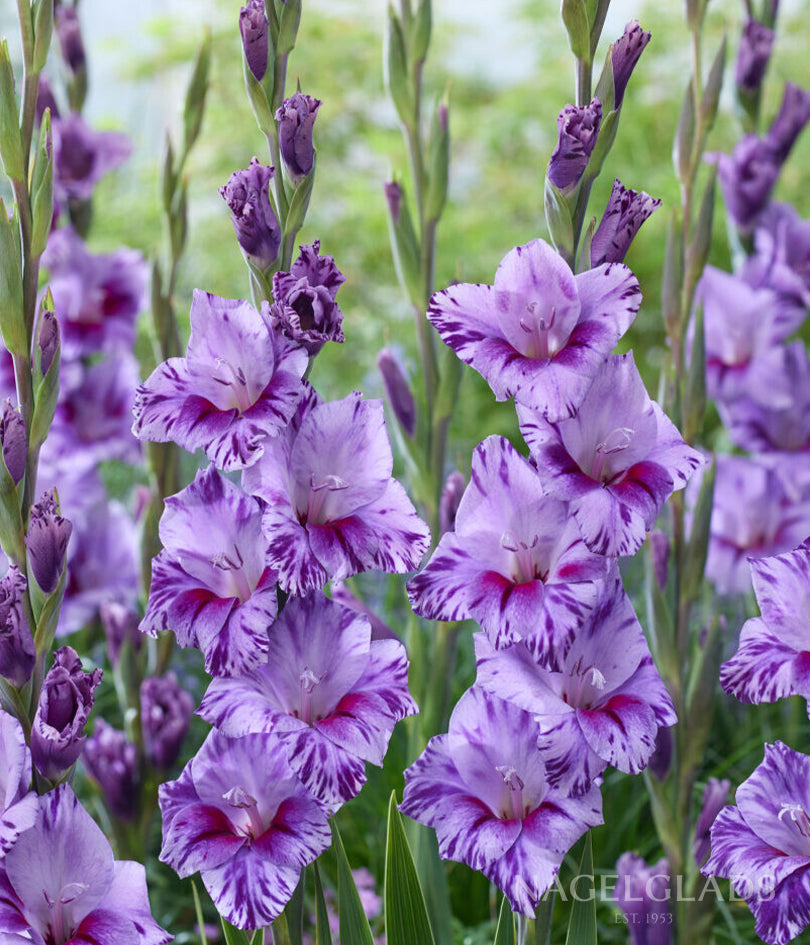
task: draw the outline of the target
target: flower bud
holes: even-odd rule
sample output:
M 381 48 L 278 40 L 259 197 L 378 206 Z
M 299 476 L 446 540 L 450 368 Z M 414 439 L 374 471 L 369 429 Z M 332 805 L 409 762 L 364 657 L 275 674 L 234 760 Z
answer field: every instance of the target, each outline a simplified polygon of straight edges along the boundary
M 272 285 L 275 303 L 270 307 L 270 319 L 275 328 L 303 346 L 310 356 L 317 354 L 327 341 L 342 343 L 344 339 L 342 324 L 343 315 L 335 300 L 337 291 L 346 279 L 337 267 L 331 254 L 320 255 L 320 241 L 316 240 L 313 244 L 300 246 L 298 259 L 293 263 L 289 272 L 274 273 Z
M 620 109 L 628 81 L 640 57 L 651 37 L 650 33 L 642 29 L 637 21 L 633 20 L 626 25 L 624 33 L 613 45 L 611 49 L 611 57 L 614 79 L 614 109 Z
M 671 899 L 670 880 L 670 867 L 667 859 L 663 858 L 650 866 L 641 858 L 629 852 L 623 854 L 616 863 L 617 882 L 615 890 L 617 904 L 626 917 L 631 945 L 669 945 L 671 940 L 670 925 L 672 915 L 669 905 Z
M 137 750 L 135 745 L 128 741 L 124 733 L 114 728 L 100 718 L 95 724 L 93 733 L 86 741 L 82 757 L 89 778 L 95 782 L 101 790 L 106 806 L 114 817 L 129 822 L 134 819 L 137 809 L 136 771 L 137 761 Z
M 84 672 L 78 654 L 68 645 L 54 652 L 54 664 L 45 677 L 31 731 L 31 749 L 33 762 L 42 775 L 52 781 L 56 781 L 70 769 L 81 753 L 86 737 L 82 732 L 94 702 L 94 692 L 102 677 L 102 670 L 97 668 L 91 673 Z
M 33 638 L 22 608 L 22 597 L 26 587 L 26 579 L 15 566 L 11 565 L 0 583 L 0 675 L 18 689 L 26 683 L 32 674 L 36 659 L 36 653 Z
M 45 74 L 41 74 L 39 80 L 36 109 L 36 117 L 37 123 L 41 123 L 45 110 L 49 108 L 52 119 L 60 117 L 60 112 L 49 79 Z
M 140 621 L 138 614 L 133 610 L 115 601 L 102 603 L 99 609 L 100 618 L 107 641 L 107 651 L 111 665 L 117 666 L 122 648 L 128 640 L 133 651 L 138 651 L 142 645 L 143 637 L 138 628 Z
M 579 183 L 586 169 L 589 158 L 595 147 L 602 117 L 602 105 L 598 99 L 593 99 L 589 106 L 565 105 L 558 118 L 558 127 L 559 139 L 550 161 L 548 169 L 548 179 L 560 190 L 570 192 Z
M 752 133 L 742 138 L 730 155 L 722 154 L 717 156 L 718 177 L 728 212 L 738 227 L 744 231 L 753 231 L 756 220 L 767 204 L 779 173 L 779 167 L 773 151 L 766 142 Z
M 32 507 L 26 542 L 29 567 L 39 587 L 45 595 L 50 595 L 56 588 L 65 567 L 65 559 L 68 542 L 72 532 L 72 524 L 59 514 L 54 488 L 50 489 L 42 495 L 38 503 Z
M 639 192 L 625 188 L 618 179 L 615 179 L 606 210 L 592 238 L 590 255 L 591 267 L 596 267 L 605 263 L 623 262 L 632 241 L 643 223 L 661 204 L 660 199 L 653 198 L 643 191 Z
M 313 138 L 314 124 L 321 101 L 297 91 L 292 97 L 285 99 L 275 115 L 278 124 L 280 153 L 290 179 L 296 186 L 312 171 L 314 159 Z
M 697 865 L 701 867 L 709 852 L 710 846 L 710 829 L 720 811 L 726 804 L 731 786 L 730 780 L 726 779 L 709 778 L 704 789 L 701 809 L 696 823 L 693 847 L 693 852 Z
M 25 471 L 28 450 L 25 423 L 21 414 L 13 408 L 10 400 L 6 398 L 3 402 L 0 411 L 0 443 L 2 443 L 2 451 L 4 464 L 15 485 L 19 483 L 23 476 Z
M 378 352 L 377 365 L 381 375 L 387 399 L 401 427 L 408 437 L 413 437 L 416 430 L 416 404 L 406 376 L 395 354 L 390 349 L 386 348 Z
M 466 488 L 466 482 L 462 473 L 457 470 L 449 475 L 445 482 L 440 499 L 439 514 L 441 533 L 454 531 L 456 516 L 461 499 Z
M 44 311 L 41 316 L 38 337 L 38 344 L 40 352 L 40 364 L 42 375 L 46 375 L 58 350 L 60 342 L 60 335 L 58 322 L 55 313 L 50 311 Z
M 650 545 L 654 575 L 659 588 L 663 592 L 666 587 L 668 579 L 668 570 L 670 550 L 670 543 L 669 536 L 663 531 L 656 529 L 649 533 Z
M 86 56 L 76 7 L 61 4 L 55 12 L 55 20 L 56 30 L 63 58 L 70 71 L 75 74 L 86 66 Z
M 248 261 L 264 272 L 276 262 L 281 242 L 281 231 L 275 211 L 270 201 L 269 186 L 275 170 L 271 167 L 263 165 L 254 156 L 247 169 L 234 172 L 227 183 L 219 192 L 231 210 L 233 226 L 240 246 Z
M 648 762 L 648 768 L 660 782 L 668 776 L 672 759 L 673 745 L 672 728 L 663 726 L 658 728 L 655 741 L 655 748 Z
M 248 67 L 257 81 L 261 82 L 267 70 L 269 50 L 268 23 L 263 0 L 248 0 L 246 7 L 240 9 L 239 24 L 245 57 Z
M 140 689 L 141 720 L 145 754 L 150 766 L 159 769 L 168 769 L 175 763 L 190 723 L 193 706 L 192 696 L 178 684 L 175 674 L 170 672 L 163 677 L 150 677 L 144 680 Z
M 756 92 L 760 87 L 772 53 L 775 35 L 773 30 L 754 19 L 748 19 L 745 25 L 740 42 L 736 67 L 736 82 L 739 89 L 748 93 Z
M 780 166 L 785 161 L 793 146 L 798 136 L 804 128 L 810 118 L 810 92 L 804 90 L 789 81 L 786 85 L 780 109 L 764 140 L 773 151 Z

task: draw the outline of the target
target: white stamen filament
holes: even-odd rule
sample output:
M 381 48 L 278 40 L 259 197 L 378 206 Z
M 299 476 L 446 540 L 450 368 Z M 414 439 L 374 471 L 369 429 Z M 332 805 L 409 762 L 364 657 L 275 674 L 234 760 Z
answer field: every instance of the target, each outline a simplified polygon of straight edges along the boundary
M 607 457 L 626 450 L 630 445 L 635 432 L 632 428 L 624 427 L 617 427 L 610 431 L 607 435 L 596 447 L 590 473 L 591 478 L 597 480 L 602 478 L 605 462 Z
M 251 795 L 241 785 L 237 785 L 227 791 L 223 797 L 227 804 L 235 809 L 244 811 L 248 818 L 248 823 L 236 827 L 237 832 L 252 841 L 259 837 L 266 831 L 258 810 L 256 799 Z
M 520 584 L 535 580 L 538 576 L 532 552 L 539 542 L 539 536 L 534 536 L 530 543 L 521 541 L 512 533 L 507 531 L 502 534 L 500 542 L 502 548 L 510 552 L 515 556 L 514 565 L 511 575 L 512 579 L 516 584 Z
M 245 374 L 241 366 L 235 368 L 227 359 L 219 357 L 214 361 L 217 368 L 225 367 L 230 374 L 232 379 L 230 385 L 235 395 L 239 412 L 242 413 L 251 408 L 252 404 L 248 396 L 247 381 Z
M 349 483 L 338 476 L 332 474 L 325 476 L 321 482 L 317 482 L 313 473 L 310 480 L 310 494 L 306 517 L 306 521 L 321 524 L 320 518 L 326 498 L 330 493 L 344 490 L 349 487 Z
M 781 822 L 785 816 L 789 817 L 791 821 L 795 824 L 798 831 L 803 837 L 810 839 L 810 818 L 802 806 L 798 803 L 782 802 L 778 818 Z
M 512 818 L 517 819 L 523 819 L 526 812 L 523 797 L 523 790 L 525 785 L 514 767 L 509 765 L 496 766 L 496 771 L 500 774 L 504 782 L 508 787 L 510 791 L 510 801 Z
M 244 561 L 238 548 L 234 544 L 231 555 L 225 552 L 218 552 L 210 557 L 210 562 L 213 567 L 229 573 L 238 598 L 243 603 L 251 597 L 252 591 L 244 570 Z
M 550 357 L 550 352 L 548 335 L 555 322 L 556 316 L 556 308 L 552 306 L 549 320 L 537 315 L 538 303 L 534 301 L 526 304 L 526 310 L 530 317 L 528 321 L 522 318 L 519 319 L 520 328 L 530 336 L 534 342 L 533 357 L 545 359 Z
M 81 896 L 89 888 L 87 884 L 77 882 L 64 885 L 54 900 L 50 897 L 46 890 L 42 891 L 51 914 L 50 925 L 56 945 L 61 945 L 71 937 L 74 930 L 66 926 L 65 906 Z
M 312 672 L 309 667 L 305 667 L 304 671 L 300 674 L 301 698 L 301 706 L 298 717 L 307 724 L 312 724 L 312 695 L 314 691 L 327 675 L 326 671 L 319 676 Z

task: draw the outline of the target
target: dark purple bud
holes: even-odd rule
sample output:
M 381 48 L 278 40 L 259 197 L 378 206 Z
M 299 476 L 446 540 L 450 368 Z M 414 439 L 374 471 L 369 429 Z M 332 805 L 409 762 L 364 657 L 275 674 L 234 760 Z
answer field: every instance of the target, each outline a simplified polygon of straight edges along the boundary
M 440 499 L 439 514 L 441 533 L 454 531 L 456 516 L 461 499 L 466 488 L 466 482 L 462 473 L 456 470 L 450 474 L 445 482 Z
M 44 311 L 41 316 L 38 338 L 38 343 L 40 350 L 40 362 L 42 374 L 47 374 L 59 347 L 60 341 L 60 334 L 58 321 L 54 312 Z
M 0 583 L 0 675 L 17 688 L 21 688 L 30 679 L 36 660 L 36 653 L 33 638 L 22 608 L 22 599 L 27 583 L 25 578 L 15 566 L 11 565 Z
M 50 489 L 42 495 L 39 502 L 32 506 L 26 542 L 29 568 L 43 593 L 49 595 L 55 590 L 65 566 L 65 557 L 68 543 L 72 530 L 71 522 L 59 515 L 54 489 Z
M 398 223 L 399 221 L 402 202 L 403 192 L 400 184 L 394 181 L 384 183 L 384 189 L 387 202 L 388 202 L 389 212 L 394 223 Z
M 269 309 L 270 320 L 275 328 L 303 346 L 311 356 L 317 354 L 327 341 L 342 343 L 344 339 L 342 324 L 343 315 L 335 300 L 338 289 L 346 279 L 335 264 L 332 254 L 320 255 L 320 241 L 316 240 L 311 244 L 300 245 L 298 257 L 288 272 L 280 272 L 273 275 L 273 294 L 275 302 Z
M 651 549 L 653 569 L 656 581 L 661 591 L 665 590 L 668 578 L 668 566 L 670 550 L 670 541 L 668 535 L 664 532 L 656 529 L 650 533 L 649 538 Z
M 100 788 L 106 805 L 112 815 L 120 820 L 131 822 L 137 811 L 136 769 L 137 765 L 137 750 L 135 745 L 128 741 L 124 733 L 114 728 L 100 718 L 95 723 L 93 734 L 86 740 L 82 757 L 88 775 Z
M 785 161 L 793 146 L 798 136 L 804 128 L 810 118 L 810 92 L 802 89 L 789 81 L 786 85 L 780 109 L 764 140 L 772 149 L 776 156 L 779 166 Z
M 774 31 L 756 20 L 750 18 L 746 23 L 741 37 L 736 66 L 736 83 L 741 90 L 750 93 L 756 92 L 761 85 L 772 52 L 775 36 Z
M 742 138 L 730 155 L 724 154 L 717 155 L 718 176 L 728 212 L 736 224 L 744 231 L 752 230 L 758 217 L 767 205 L 779 173 L 779 167 L 773 149 L 763 140 L 752 133 Z
M 558 118 L 559 139 L 550 161 L 548 171 L 548 177 L 552 184 L 561 190 L 571 189 L 579 183 L 585 171 L 591 154 L 595 146 L 602 117 L 602 104 L 595 97 L 588 106 L 565 105 Z
M 54 663 L 45 678 L 31 732 L 31 749 L 33 762 L 44 777 L 56 781 L 70 769 L 80 755 L 86 739 L 83 731 L 94 701 L 94 692 L 102 677 L 102 670 L 97 668 L 90 673 L 84 672 L 78 654 L 68 645 L 54 652 Z
M 114 666 L 118 663 L 122 647 L 128 641 L 133 651 L 137 652 L 142 644 L 143 636 L 139 630 L 140 617 L 135 611 L 117 602 L 104 602 L 99 609 L 100 619 L 105 632 L 110 663 Z
M 730 780 L 724 779 L 709 778 L 704 789 L 701 808 L 696 825 L 693 852 L 697 866 L 702 866 L 709 852 L 710 846 L 710 830 L 713 823 L 720 811 L 726 804 L 731 786 Z
M 672 897 L 670 886 L 671 872 L 668 860 L 664 858 L 650 866 L 640 857 L 628 852 L 621 856 L 616 865 L 617 880 L 615 890 L 616 901 L 625 916 L 630 937 L 630 945 L 670 945 L 672 940 L 671 925 L 673 917 L 669 904 Z
M 86 65 L 86 58 L 77 11 L 74 6 L 61 5 L 55 12 L 55 26 L 63 58 L 69 69 L 75 74 Z
M 637 21 L 633 20 L 626 25 L 624 33 L 613 45 L 611 49 L 611 61 L 614 79 L 614 110 L 621 106 L 628 81 L 644 49 L 650 40 L 651 36 L 650 32 L 643 30 Z
M 13 408 L 11 402 L 8 398 L 3 401 L 0 411 L 0 441 L 2 445 L 3 461 L 15 485 L 19 483 L 23 476 L 25 471 L 28 450 L 25 423 L 21 414 Z
M 653 773 L 658 780 L 662 781 L 667 777 L 671 764 L 673 748 L 672 728 L 663 726 L 658 728 L 655 743 L 655 748 L 648 763 L 649 770 Z
M 388 639 L 400 640 L 396 633 L 343 583 L 335 583 L 332 587 L 331 599 L 345 607 L 368 618 L 372 631 L 371 637 L 372 641 Z
M 255 79 L 260 82 L 263 78 L 267 70 L 269 49 L 268 30 L 268 21 L 265 11 L 264 0 L 248 0 L 247 6 L 240 9 L 239 25 L 246 62 Z
M 393 351 L 385 347 L 378 353 L 377 366 L 381 374 L 387 399 L 401 427 L 409 437 L 413 437 L 416 430 L 416 404 L 405 373 Z
M 280 227 L 269 197 L 269 186 L 275 170 L 271 167 L 263 165 L 254 156 L 247 169 L 234 172 L 227 183 L 219 192 L 231 210 L 233 224 L 240 247 L 249 261 L 261 270 L 267 270 L 276 261 L 281 243 Z
M 313 127 L 321 101 L 303 93 L 297 91 L 292 97 L 285 99 L 275 115 L 279 130 L 279 143 L 282 159 L 291 181 L 296 184 L 305 178 L 312 169 L 314 160 L 313 137 Z
M 162 677 L 150 677 L 144 680 L 140 689 L 141 720 L 145 754 L 150 766 L 159 769 L 168 769 L 175 763 L 190 723 L 193 706 L 192 696 L 179 685 L 175 675 L 171 672 Z
M 638 192 L 626 188 L 615 178 L 606 210 L 592 238 L 590 259 L 592 268 L 607 263 L 622 262 L 632 241 L 643 223 L 661 204 L 660 199 L 654 198 L 642 191 Z
M 41 74 L 39 80 L 36 109 L 36 117 L 37 123 L 41 123 L 45 110 L 50 109 L 51 119 L 58 118 L 60 114 L 56 100 L 54 96 L 50 82 L 46 75 Z

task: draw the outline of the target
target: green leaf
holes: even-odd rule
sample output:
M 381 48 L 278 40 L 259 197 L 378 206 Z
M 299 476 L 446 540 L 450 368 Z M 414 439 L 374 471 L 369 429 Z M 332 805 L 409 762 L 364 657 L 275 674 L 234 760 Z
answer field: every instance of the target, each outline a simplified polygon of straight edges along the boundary
M 434 939 L 423 894 L 396 802 L 396 793 L 392 792 L 389 805 L 385 877 L 385 916 L 387 945 L 433 945 Z
M 502 901 L 494 945 L 515 945 L 515 931 L 514 918 L 508 900 L 504 897 Z
M 339 936 L 341 945 L 374 945 L 373 936 L 356 887 L 337 825 L 333 819 L 331 823 L 335 851 L 337 859 L 338 887 Z
M 306 871 L 302 868 L 300 879 L 293 894 L 284 911 L 287 923 L 290 945 L 303 945 L 304 898 L 305 894 L 305 883 Z
M 324 893 L 317 862 L 314 862 L 313 869 L 315 884 L 316 922 L 315 945 L 332 945 L 332 941 L 329 923 L 329 919 L 325 900 Z
M 593 878 L 593 859 L 592 840 L 590 831 L 586 834 L 584 847 L 579 871 L 578 896 L 572 907 L 566 940 L 566 945 L 597 945 L 596 905 Z M 582 876 L 588 878 L 583 890 Z
M 588 17 L 588 12 L 584 0 L 562 0 L 561 9 L 562 18 L 567 32 L 570 47 L 575 56 L 590 63 L 590 35 L 591 29 Z
M 233 926 L 225 919 L 221 917 L 221 922 L 226 945 L 251 945 L 250 940 L 246 932 Z
M 556 890 L 553 886 L 541 899 L 535 914 L 535 936 L 534 945 L 550 945 L 553 921 L 554 909 L 556 898 Z

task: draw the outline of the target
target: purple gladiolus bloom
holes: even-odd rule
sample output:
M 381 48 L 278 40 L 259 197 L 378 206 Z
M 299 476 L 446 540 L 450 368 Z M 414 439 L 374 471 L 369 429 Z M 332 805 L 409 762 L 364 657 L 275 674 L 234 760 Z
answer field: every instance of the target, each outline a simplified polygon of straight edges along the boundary
M 58 780 L 77 761 L 85 742 L 84 727 L 94 703 L 94 692 L 102 677 L 102 669 L 96 668 L 90 674 L 83 671 L 79 655 L 69 645 L 54 651 L 54 663 L 45 678 L 31 732 L 31 751 L 34 764 L 43 776 L 53 781 Z
M 780 109 L 764 139 L 768 145 L 773 151 L 780 166 L 785 161 L 798 137 L 810 118 L 810 91 L 804 90 L 789 82 L 786 84 Z
M 98 785 L 108 809 L 114 817 L 131 822 L 137 813 L 137 789 L 136 785 L 137 747 L 126 738 L 124 733 L 112 727 L 102 719 L 97 719 L 94 726 L 94 732 L 86 741 L 82 755 L 82 759 L 89 777 Z
M 514 911 L 533 916 L 540 899 L 553 882 L 565 853 L 588 828 L 602 822 L 601 797 L 597 788 L 573 799 L 548 783 L 542 753 L 537 750 L 538 730 L 530 714 L 475 687 L 463 696 L 452 713 L 447 734 L 433 737 L 422 755 L 405 773 L 406 782 L 401 812 L 436 830 L 441 858 L 463 862 L 484 874 L 505 893 Z
M 622 264 L 606 265 L 576 275 L 549 245 L 538 239 L 510 251 L 498 267 L 493 286 L 458 284 L 433 295 L 427 314 L 444 342 L 486 379 L 499 401 L 513 396 L 517 403 L 537 410 L 553 422 L 572 416 L 581 404 L 604 359 L 633 322 L 641 301 L 639 286 L 631 271 Z
M 195 646 L 204 652 L 206 669 L 211 675 L 228 675 L 249 670 L 262 662 L 268 651 L 268 630 L 277 612 L 276 576 L 265 557 L 260 503 L 217 472 L 214 466 L 198 473 L 193 483 L 176 495 L 167 499 L 158 530 L 164 549 L 153 561 L 152 578 L 147 610 L 139 629 L 155 637 L 160 630 L 172 628 L 181 647 Z
M 299 91 L 289 98 L 285 99 L 275 115 L 279 132 L 279 146 L 283 162 L 291 181 L 297 186 L 312 170 L 314 162 L 313 129 L 321 101 Z
M 16 566 L 10 565 L 7 572 L 0 582 L 0 675 L 19 690 L 30 678 L 36 661 L 36 652 L 32 634 L 23 611 L 22 598 L 27 585 L 26 579 Z
M 53 120 L 54 162 L 54 195 L 57 200 L 87 200 L 91 198 L 96 183 L 105 175 L 126 161 L 132 153 L 132 143 L 129 137 L 123 133 L 107 131 L 96 131 L 86 124 L 80 114 L 72 113 L 67 116 Z
M 369 569 L 401 574 L 416 568 L 429 546 L 429 530 L 416 512 L 401 484 L 391 477 L 393 459 L 385 425 L 382 401 L 364 401 L 357 392 L 339 401 L 322 403 L 310 387 L 285 434 L 266 442 L 263 458 L 243 473 L 243 486 L 266 502 L 264 530 L 269 562 L 278 572 L 279 584 L 292 595 L 322 588 L 329 579 L 341 579 Z
M 797 496 L 792 489 L 788 490 L 778 472 L 760 461 L 739 456 L 718 456 L 706 574 L 720 594 L 746 593 L 752 587 L 747 559 L 769 557 L 795 548 L 810 534 L 810 495 Z
M 255 734 L 230 739 L 213 730 L 195 757 L 186 766 L 178 780 L 160 785 L 160 803 L 163 816 L 163 845 L 160 858 L 184 878 L 198 871 L 219 913 L 236 927 L 252 929 L 268 926 L 281 913 L 299 881 L 301 868 L 314 861 L 330 845 L 331 837 L 325 810 L 314 800 L 295 775 L 286 759 L 286 753 L 274 735 Z
M 476 634 L 477 685 L 533 714 L 540 727 L 540 744 L 550 782 L 576 794 L 588 789 L 608 764 L 628 773 L 638 773 L 646 766 L 654 750 L 658 728 L 675 724 L 677 720 L 673 703 L 655 667 L 640 624 L 616 572 L 609 582 L 599 603 L 578 628 L 572 642 L 555 647 L 539 662 L 522 642 L 504 650 L 495 650 L 483 634 Z
M 275 273 L 273 277 L 273 290 L 274 304 L 267 309 L 263 307 L 263 315 L 269 316 L 271 324 L 285 335 L 303 346 L 309 355 L 316 355 L 327 341 L 342 343 L 344 339 L 342 324 L 343 315 L 335 300 L 337 291 L 346 279 L 336 266 L 332 254 L 320 255 L 320 240 L 315 240 L 312 245 L 300 245 L 299 256 L 288 271 Z
M 790 394 L 789 386 L 773 367 L 780 357 L 778 345 L 802 323 L 806 312 L 798 306 L 785 306 L 774 291 L 767 288 L 754 288 L 739 277 L 707 265 L 697 289 L 698 304 L 702 304 L 704 316 L 707 392 L 711 398 L 728 403 L 744 395 L 752 397 L 761 403 L 776 406 L 789 400 Z
M 761 216 L 754 234 L 755 254 L 747 259 L 742 270 L 743 279 L 756 288 L 769 288 L 775 291 L 785 305 L 792 305 L 806 310 L 810 305 L 810 221 L 802 220 L 794 208 L 787 204 L 773 202 Z
M 720 811 L 726 803 L 731 786 L 731 780 L 725 779 L 709 778 L 704 788 L 701 807 L 695 827 L 695 835 L 693 845 L 693 855 L 698 866 L 702 865 L 708 855 L 710 847 L 710 829 Z
M 558 116 L 558 141 L 549 163 L 547 174 L 549 181 L 560 190 L 568 192 L 572 191 L 580 181 L 585 171 L 591 154 L 595 148 L 602 117 L 602 103 L 595 97 L 588 106 L 566 105 Z
M 148 265 L 141 254 L 131 249 L 121 249 L 109 255 L 90 255 L 84 243 L 70 226 L 52 232 L 41 263 L 49 270 L 49 282 L 61 331 L 63 354 L 71 359 L 103 350 L 120 349 L 132 350 L 135 343 L 135 319 L 146 303 Z
M 703 464 L 703 456 L 686 444 L 658 404 L 650 400 L 630 353 L 609 357 L 603 364 L 575 417 L 552 425 L 537 411 L 518 405 L 521 430 L 551 496 L 568 501 L 586 544 L 593 552 L 610 556 L 635 555 L 671 492 L 684 486 L 694 470 Z
M 741 36 L 736 67 L 736 82 L 738 87 L 745 92 L 752 93 L 757 91 L 761 86 L 772 52 L 775 35 L 774 31 L 753 18 L 749 18 L 746 22 Z
M 163 945 L 172 939 L 152 918 L 148 900 L 144 866 L 132 861 L 115 861 L 107 839 L 82 806 L 68 785 L 61 785 L 40 798 L 37 823 L 22 835 L 0 865 L 0 929 L 11 934 L 3 938 L 10 943 L 28 942 L 52 945 Z
M 779 174 L 780 167 L 773 150 L 765 141 L 751 133 L 741 139 L 731 154 L 716 154 L 706 156 L 716 160 L 719 180 L 728 213 L 736 224 L 745 232 L 750 232 L 768 203 L 770 196 Z
M 2 447 L 3 462 L 15 486 L 19 483 L 25 471 L 28 450 L 25 423 L 21 414 L 12 406 L 11 401 L 7 397 L 0 407 L 0 443 Z
M 622 263 L 631 243 L 643 223 L 661 204 L 661 200 L 650 196 L 643 191 L 639 192 L 625 188 L 619 180 L 615 179 L 605 212 L 592 238 L 590 257 L 591 267 L 595 268 L 606 263 Z
M 807 624 L 807 615 L 810 604 L 810 542 L 806 541 L 797 548 L 780 555 L 749 561 L 751 573 L 761 616 L 747 620 L 741 631 L 738 651 L 721 667 L 720 682 L 725 691 L 748 703 L 772 702 L 798 694 L 810 702 L 810 629 Z
M 728 877 L 737 894 L 744 898 L 756 919 L 755 931 L 761 940 L 772 945 L 784 945 L 799 934 L 810 922 L 810 770 L 810 757 L 794 751 L 778 740 L 774 745 L 765 744 L 764 761 L 736 791 L 736 806 L 727 806 L 720 812 L 711 829 L 711 856 L 701 871 L 706 875 Z
M 28 565 L 39 587 L 46 596 L 54 592 L 64 571 L 67 546 L 72 532 L 72 523 L 60 515 L 54 488 L 42 494 L 38 503 L 32 506 L 27 534 L 25 539 L 28 555 Z
M 152 767 L 165 770 L 171 767 L 177 759 L 190 724 L 194 701 L 189 693 L 179 685 L 174 673 L 170 672 L 162 677 L 148 677 L 142 683 L 140 689 L 141 718 L 145 756 Z
M 161 442 L 174 442 L 191 452 L 203 447 L 209 459 L 219 468 L 229 472 L 251 465 L 261 456 L 269 437 L 274 437 L 288 424 L 303 391 L 301 378 L 307 363 L 306 351 L 271 330 L 249 302 L 222 298 L 195 289 L 191 310 L 191 333 L 186 358 L 171 358 L 159 365 L 136 393 L 134 433 L 143 439 Z
M 670 868 L 667 859 L 663 858 L 653 865 L 649 865 L 641 858 L 629 852 L 621 856 L 616 865 L 617 878 L 616 897 L 619 906 L 626 918 L 630 939 L 630 945 L 670 945 L 671 939 L 672 921 L 670 879 Z
M 239 244 L 248 262 L 263 271 L 269 269 L 277 259 L 281 241 L 281 229 L 269 197 L 269 186 L 274 173 L 274 167 L 262 165 L 255 156 L 246 169 L 235 171 L 219 192 L 230 208 L 232 222 Z
M 255 79 L 260 83 L 266 72 L 269 58 L 268 21 L 265 11 L 264 0 L 247 0 L 247 6 L 240 9 L 239 25 L 246 62 Z
M 20 834 L 32 827 L 35 822 L 38 808 L 37 795 L 30 790 L 32 771 L 31 758 L 20 721 L 0 709 L 0 712 L 0 794 L 0 865 L 6 854 L 14 845 Z
M 141 458 L 141 443 L 132 433 L 132 412 L 136 388 L 140 381 L 140 368 L 137 360 L 130 352 L 122 350 L 87 365 L 70 364 L 63 367 L 60 397 L 48 441 L 47 450 L 71 454 L 77 463 L 95 466 L 102 461 L 115 461 L 137 465 Z
M 409 693 L 407 675 L 408 660 L 404 646 L 398 640 L 371 640 L 371 626 L 366 618 L 331 601 L 318 590 L 302 598 L 291 598 L 272 628 L 267 662 L 244 676 L 213 680 L 197 713 L 227 736 L 274 732 L 287 749 L 290 765 L 315 799 L 333 809 L 357 794 L 366 780 L 365 761 L 381 766 L 396 722 L 419 711 Z
M 611 62 L 613 71 L 615 95 L 614 102 L 614 109 L 620 109 L 628 81 L 640 57 L 651 37 L 650 33 L 642 29 L 637 20 L 633 20 L 626 25 L 623 35 L 611 46 Z
M 566 503 L 550 497 L 536 469 L 503 437 L 491 436 L 473 452 L 471 481 L 459 506 L 454 531 L 444 534 L 425 568 L 408 583 L 408 593 L 414 612 L 430 619 L 453 621 L 471 618 L 479 623 L 496 649 L 524 640 L 533 652 L 545 655 L 555 642 L 569 640 L 602 594 L 601 580 L 607 576 L 608 561 L 587 549 Z

